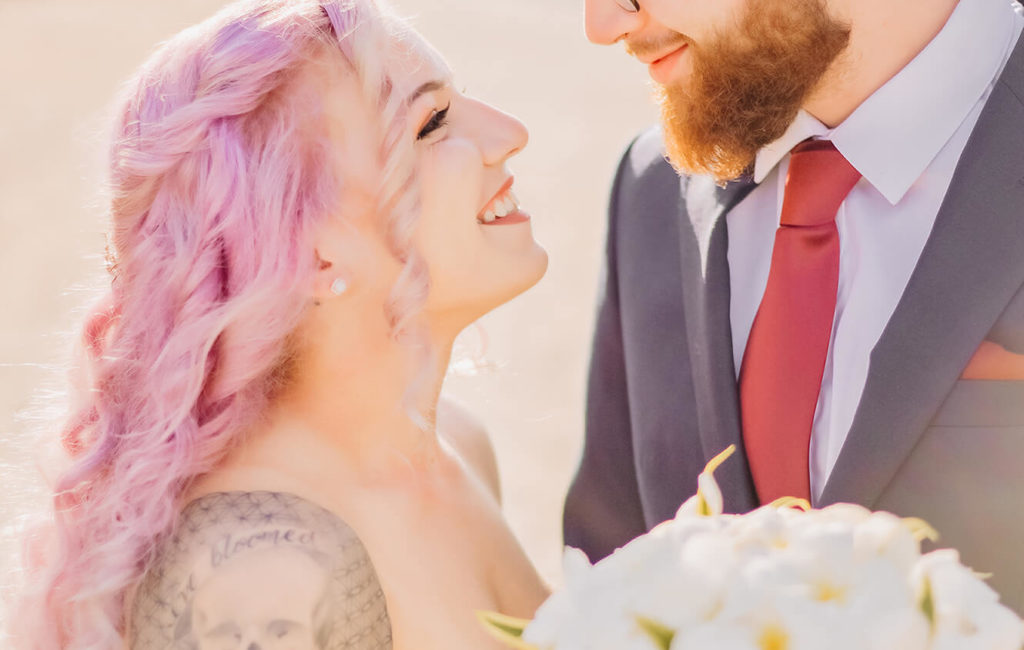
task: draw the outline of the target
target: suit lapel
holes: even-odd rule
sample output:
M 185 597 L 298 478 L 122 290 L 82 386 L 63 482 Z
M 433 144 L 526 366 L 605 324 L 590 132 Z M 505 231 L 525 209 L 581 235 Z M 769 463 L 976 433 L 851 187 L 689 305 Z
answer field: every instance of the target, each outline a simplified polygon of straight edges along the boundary
M 1024 41 L 1016 49 L 995 88 L 964 151 L 928 241 L 901 300 L 871 355 L 869 375 L 853 424 L 821 499 L 824 504 L 845 501 L 872 506 L 899 470 L 974 353 L 1024 280 L 1024 105 L 1017 98 L 1024 87 Z
M 733 443 L 741 451 L 715 473 L 723 491 L 725 506 L 729 511 L 742 512 L 758 506 L 750 471 L 744 455 L 739 417 L 739 407 L 731 337 L 730 304 L 730 283 L 727 253 L 728 247 L 725 215 L 756 186 L 750 179 L 744 179 L 730 183 L 724 188 L 718 187 L 707 177 L 691 177 L 682 181 L 680 235 L 685 321 L 702 449 L 706 462 Z

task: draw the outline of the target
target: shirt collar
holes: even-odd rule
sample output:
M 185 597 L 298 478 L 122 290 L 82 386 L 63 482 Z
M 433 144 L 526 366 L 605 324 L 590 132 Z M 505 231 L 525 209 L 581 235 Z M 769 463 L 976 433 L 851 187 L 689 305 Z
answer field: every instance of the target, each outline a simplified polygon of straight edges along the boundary
M 924 171 L 987 91 L 1004 63 L 1016 31 L 1014 24 L 1015 4 L 1010 0 L 965 0 L 960 2 L 939 34 L 904 68 L 860 105 L 844 122 L 831 131 L 814 117 L 802 111 L 784 135 L 758 153 L 755 164 L 755 181 L 761 182 L 797 143 L 809 137 L 828 137 L 857 170 L 893 205 L 897 204 Z
M 801 109 L 782 137 L 758 151 L 755 162 L 754 181 L 760 184 L 785 156 L 789 154 L 790 150 L 802 141 L 812 137 L 816 138 L 825 137 L 830 133 L 828 127 L 808 113 Z

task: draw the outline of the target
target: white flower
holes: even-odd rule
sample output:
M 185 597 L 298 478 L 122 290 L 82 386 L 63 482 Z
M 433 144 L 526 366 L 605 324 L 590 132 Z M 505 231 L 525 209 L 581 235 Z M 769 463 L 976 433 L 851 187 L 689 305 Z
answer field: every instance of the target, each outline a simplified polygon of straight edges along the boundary
M 671 646 L 671 650 L 708 650 L 712 648 L 716 650 L 765 650 L 766 642 L 770 642 L 772 638 L 759 637 L 758 630 L 729 621 L 716 620 L 693 628 L 680 631 L 675 637 Z M 772 650 L 787 650 L 784 645 Z M 781 637 L 777 640 L 784 641 L 786 637 Z
M 656 637 L 672 637 L 670 650 L 1004 650 L 1020 650 L 1024 644 L 1024 622 L 999 602 L 996 593 L 960 563 L 956 551 L 941 551 L 921 557 L 920 541 L 935 534 L 926 523 L 843 503 L 814 511 L 807 504 L 790 499 L 743 515 L 723 515 L 722 496 L 712 472 L 729 455 L 728 451 L 715 458 L 698 480 L 699 492 L 680 508 L 676 516 L 592 567 L 583 553 L 569 548 L 565 555 L 565 587 L 549 598 L 522 636 L 524 641 L 542 650 L 655 650 L 659 646 L 641 627 L 640 619 L 651 623 Z
M 690 534 L 685 543 L 674 548 L 670 554 L 671 564 L 647 567 L 637 573 L 645 578 L 648 589 L 634 587 L 630 591 L 635 613 L 673 629 L 685 628 L 713 619 L 721 609 L 724 596 L 734 576 L 739 559 L 733 547 L 734 541 L 721 530 L 711 529 Z
M 729 534 L 733 537 L 736 549 L 746 559 L 761 556 L 786 548 L 790 544 L 792 531 L 788 521 L 791 512 L 768 506 L 765 506 L 743 516 L 730 516 L 728 522 Z
M 679 550 L 668 538 L 667 532 L 663 529 L 637 539 L 591 568 L 582 552 L 570 548 L 565 555 L 565 587 L 553 595 L 544 603 L 523 635 L 523 640 L 542 649 L 575 650 L 653 650 L 653 643 L 638 623 L 635 612 L 643 611 L 644 599 L 651 603 L 652 594 L 660 594 L 667 599 L 688 592 L 678 581 L 667 579 L 658 582 L 658 574 L 671 570 Z M 665 591 L 674 587 L 674 592 Z
M 915 543 L 907 528 L 890 528 L 890 515 L 873 524 L 868 510 L 853 507 L 811 513 L 763 508 L 742 517 L 721 518 L 728 523 L 718 544 L 724 565 L 733 567 L 715 620 L 699 622 L 696 627 L 681 630 L 677 646 L 688 647 L 718 629 L 744 630 L 730 633 L 730 643 L 751 643 L 769 646 L 776 642 L 788 650 L 823 648 L 925 650 L 929 623 L 917 607 L 916 595 L 909 578 L 909 566 L 904 569 L 886 555 L 893 548 L 903 548 L 895 541 L 905 534 Z M 857 526 L 870 524 L 861 537 L 857 536 Z
M 704 470 L 698 477 L 698 493 L 684 502 L 677 512 L 677 519 L 684 515 L 710 516 L 721 515 L 724 510 L 723 496 L 717 482 L 714 478 L 714 471 L 737 450 L 735 445 L 730 445 L 727 449 L 708 462 Z
M 922 558 L 915 570 L 915 577 L 927 595 L 928 605 L 933 610 L 934 630 L 933 650 L 1020 650 L 1024 642 L 1024 623 L 1010 610 L 998 602 L 998 595 L 976 575 L 960 563 L 956 550 L 946 549 L 930 553 Z
M 890 562 L 908 577 L 911 569 L 921 556 L 919 540 L 915 538 L 911 529 L 904 520 L 886 512 L 877 512 L 860 521 L 854 531 L 854 543 L 857 554 L 863 560 L 870 558 L 882 558 Z
M 538 610 L 533 621 L 529 625 L 523 635 L 523 640 L 543 649 L 554 648 L 561 650 L 587 650 L 590 646 L 586 645 L 595 630 L 585 606 L 588 604 L 585 599 L 589 590 L 592 568 L 585 554 L 580 549 L 566 548 L 563 558 L 564 587 L 550 596 Z

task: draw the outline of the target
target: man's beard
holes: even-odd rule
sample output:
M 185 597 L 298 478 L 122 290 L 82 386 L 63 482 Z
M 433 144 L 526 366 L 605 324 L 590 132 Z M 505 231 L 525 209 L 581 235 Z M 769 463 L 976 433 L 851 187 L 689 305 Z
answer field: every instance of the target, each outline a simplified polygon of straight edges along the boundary
M 818 86 L 830 66 L 848 46 L 851 30 L 829 14 L 824 0 L 761 0 L 748 2 L 738 27 L 715 35 L 702 44 L 690 43 L 686 54 L 692 60 L 692 72 L 686 82 L 659 87 L 657 92 L 669 159 L 682 173 L 710 175 L 720 182 L 737 178 L 750 166 L 759 150 L 782 136 L 795 118 L 801 106 Z

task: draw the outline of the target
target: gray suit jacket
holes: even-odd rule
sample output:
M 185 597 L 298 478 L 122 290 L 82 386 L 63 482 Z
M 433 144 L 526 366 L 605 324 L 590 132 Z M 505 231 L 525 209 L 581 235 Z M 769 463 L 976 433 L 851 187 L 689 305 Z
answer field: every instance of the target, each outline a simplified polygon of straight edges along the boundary
M 942 534 L 941 545 L 958 548 L 969 567 L 995 574 L 990 583 L 1010 606 L 1024 613 L 1024 382 L 963 380 L 959 377 L 980 344 L 988 339 L 1019 355 L 1024 351 L 1024 43 L 1022 39 L 995 88 L 965 150 L 925 248 L 899 304 L 871 356 L 869 376 L 849 436 L 817 506 L 846 501 L 927 520 Z M 725 214 L 753 188 L 743 179 L 721 189 L 703 177 L 678 177 L 664 159 L 660 133 L 652 130 L 636 139 L 621 161 L 611 198 L 606 270 L 590 369 L 585 452 L 565 505 L 565 541 L 597 560 L 668 517 L 696 490 L 696 477 L 708 460 L 732 443 L 743 449 L 729 319 L 730 291 Z M 717 473 L 728 510 L 741 513 L 759 505 L 743 453 L 731 458 Z

